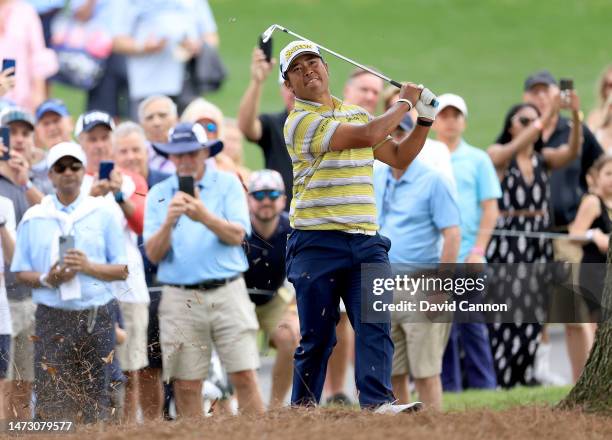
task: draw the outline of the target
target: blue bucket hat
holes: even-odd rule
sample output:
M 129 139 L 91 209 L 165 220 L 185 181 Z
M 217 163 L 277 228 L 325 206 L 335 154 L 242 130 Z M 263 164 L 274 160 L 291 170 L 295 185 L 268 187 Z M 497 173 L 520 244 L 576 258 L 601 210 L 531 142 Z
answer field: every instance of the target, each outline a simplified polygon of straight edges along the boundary
M 171 154 L 181 154 L 193 152 L 205 148 L 210 149 L 210 158 L 219 153 L 223 148 L 223 144 L 221 140 L 208 140 L 206 132 L 203 126 L 198 123 L 192 123 L 184 122 L 178 124 L 169 131 L 169 138 L 170 142 L 165 144 L 153 144 L 153 148 L 160 154 L 166 157 Z

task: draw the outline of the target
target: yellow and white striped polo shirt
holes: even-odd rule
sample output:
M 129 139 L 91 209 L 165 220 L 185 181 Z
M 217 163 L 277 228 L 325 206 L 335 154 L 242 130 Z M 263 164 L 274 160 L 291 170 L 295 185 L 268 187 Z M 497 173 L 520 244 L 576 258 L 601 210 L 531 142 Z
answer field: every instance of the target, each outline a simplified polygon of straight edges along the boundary
M 285 142 L 292 160 L 294 177 L 293 196 L 290 211 L 290 221 L 293 228 L 307 230 L 334 230 L 353 231 L 358 230 L 377 231 L 376 210 L 373 183 L 373 168 L 374 156 L 372 147 L 331 151 L 329 147 L 331 138 L 340 123 L 366 124 L 370 119 L 369 114 L 359 106 L 343 104 L 339 99 L 333 97 L 334 108 L 317 103 L 295 98 L 295 106 L 285 122 L 284 131 Z

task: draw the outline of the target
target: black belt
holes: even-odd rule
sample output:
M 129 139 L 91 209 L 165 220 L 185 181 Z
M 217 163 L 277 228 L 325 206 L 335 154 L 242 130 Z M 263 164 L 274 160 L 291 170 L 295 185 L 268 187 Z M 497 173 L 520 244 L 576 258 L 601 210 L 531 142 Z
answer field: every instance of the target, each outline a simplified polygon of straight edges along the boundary
M 239 274 L 229 278 L 219 279 L 215 279 L 207 280 L 203 282 L 189 285 L 169 284 L 170 286 L 180 288 L 192 290 L 208 290 L 218 288 L 239 279 L 243 275 Z

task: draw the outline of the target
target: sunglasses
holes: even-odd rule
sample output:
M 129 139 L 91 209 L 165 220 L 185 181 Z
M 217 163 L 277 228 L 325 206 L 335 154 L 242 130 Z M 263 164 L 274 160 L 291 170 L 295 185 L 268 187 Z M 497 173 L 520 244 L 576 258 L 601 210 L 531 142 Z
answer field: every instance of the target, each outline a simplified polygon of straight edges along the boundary
M 66 165 L 58 163 L 54 164 L 52 168 L 54 172 L 58 174 L 63 174 L 69 167 L 72 172 L 76 172 L 80 171 L 83 167 L 83 164 L 79 162 L 74 162 L 69 165 Z
M 283 194 L 282 191 L 276 190 L 262 190 L 258 191 L 255 191 L 249 194 L 257 201 L 262 201 L 267 197 L 272 201 L 276 200 Z
M 528 117 L 518 117 L 517 119 L 522 126 L 525 127 L 529 126 L 531 123 L 535 121 L 536 120 Z

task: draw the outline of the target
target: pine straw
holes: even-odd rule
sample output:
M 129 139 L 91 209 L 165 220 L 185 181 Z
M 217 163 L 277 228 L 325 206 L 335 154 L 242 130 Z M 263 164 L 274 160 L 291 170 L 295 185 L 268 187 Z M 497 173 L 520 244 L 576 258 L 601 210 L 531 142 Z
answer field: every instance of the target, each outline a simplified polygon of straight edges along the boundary
M 246 440 L 255 439 L 278 440 L 348 439 L 353 440 L 378 439 L 470 439 L 524 439 L 551 440 L 608 439 L 612 438 L 612 418 L 587 414 L 576 411 L 560 411 L 541 406 L 527 406 L 500 411 L 480 410 L 446 413 L 423 412 L 415 415 L 386 416 L 352 410 L 336 409 L 287 409 L 268 413 L 260 417 L 238 416 L 216 416 L 199 420 L 189 420 L 149 423 L 145 425 L 115 425 L 79 426 L 75 437 L 82 438 L 134 440 L 152 439 L 158 440 L 173 439 L 231 439 Z M 59 437 L 36 436 L 36 438 L 55 438 Z

